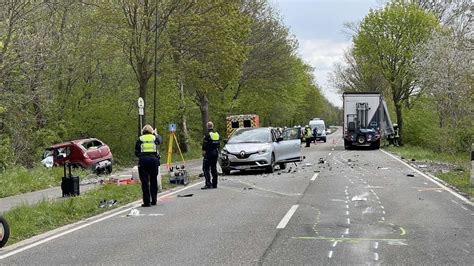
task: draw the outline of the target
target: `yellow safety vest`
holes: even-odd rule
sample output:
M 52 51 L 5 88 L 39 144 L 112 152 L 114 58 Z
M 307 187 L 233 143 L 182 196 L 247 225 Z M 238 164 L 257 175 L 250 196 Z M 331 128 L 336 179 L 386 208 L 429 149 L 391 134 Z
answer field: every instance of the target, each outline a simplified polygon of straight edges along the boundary
M 306 132 L 305 136 L 306 138 L 310 138 L 311 136 L 311 130 L 309 128 L 305 130 L 307 131 Z
M 157 153 L 157 147 L 155 143 L 155 141 L 156 137 L 154 135 L 150 134 L 145 134 L 140 137 L 141 145 L 141 152 L 144 153 Z
M 209 132 L 209 134 L 213 144 L 218 144 L 219 142 L 220 137 L 218 133 L 216 132 Z

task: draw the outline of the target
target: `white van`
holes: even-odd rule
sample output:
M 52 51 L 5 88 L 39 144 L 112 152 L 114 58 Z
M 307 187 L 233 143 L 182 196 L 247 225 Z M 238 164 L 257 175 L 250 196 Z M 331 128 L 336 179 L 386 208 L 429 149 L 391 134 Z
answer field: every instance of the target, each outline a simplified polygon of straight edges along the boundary
M 309 121 L 309 128 L 310 126 L 312 133 L 313 131 L 313 137 L 315 141 L 321 140 L 325 142 L 326 142 L 326 128 L 324 120 L 320 119 L 313 119 Z

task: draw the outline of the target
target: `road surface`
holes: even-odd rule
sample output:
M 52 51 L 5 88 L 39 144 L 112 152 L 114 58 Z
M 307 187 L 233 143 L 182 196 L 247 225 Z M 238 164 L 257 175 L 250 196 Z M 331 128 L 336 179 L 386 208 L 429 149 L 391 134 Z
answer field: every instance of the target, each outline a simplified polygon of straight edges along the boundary
M 220 264 L 268 265 L 333 264 L 471 264 L 474 260 L 474 207 L 470 202 L 432 181 L 381 150 L 344 150 L 340 131 L 328 137 L 328 143 L 318 143 L 302 150 L 307 160 L 297 166 L 288 164 L 287 169 L 270 174 L 252 172 L 221 177 L 218 190 L 200 190 L 201 182 L 161 197 L 157 206 L 150 208 L 136 208 L 140 212 L 138 216 L 127 216 L 133 207 L 125 207 L 19 244 L 0 251 L 0 264 L 152 264 L 175 265 L 190 264 L 197 265 Z M 191 193 L 193 197 L 178 197 Z

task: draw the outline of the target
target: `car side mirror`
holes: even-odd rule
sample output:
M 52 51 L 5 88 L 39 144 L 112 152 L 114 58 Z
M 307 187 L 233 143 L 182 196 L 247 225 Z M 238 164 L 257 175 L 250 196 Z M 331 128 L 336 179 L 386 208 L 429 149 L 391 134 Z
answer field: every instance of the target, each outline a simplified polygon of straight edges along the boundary
M 283 141 L 283 137 L 279 137 L 275 140 L 278 142 Z

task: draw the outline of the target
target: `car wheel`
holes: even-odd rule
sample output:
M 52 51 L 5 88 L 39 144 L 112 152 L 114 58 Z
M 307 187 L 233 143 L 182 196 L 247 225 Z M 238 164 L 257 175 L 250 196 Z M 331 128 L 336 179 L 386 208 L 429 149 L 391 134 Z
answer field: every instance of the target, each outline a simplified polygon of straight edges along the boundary
M 110 165 L 106 167 L 107 174 L 111 174 L 113 169 L 113 167 L 111 163 Z
M 323 141 L 326 142 L 326 138 L 324 138 Z
M 267 166 L 267 172 L 269 173 L 273 173 L 275 169 L 275 157 L 273 153 L 271 157 L 271 162 L 269 166 Z
M 286 163 L 280 163 L 279 166 L 280 170 L 284 170 L 286 167 Z
M 9 238 L 10 232 L 9 226 L 5 219 L 2 217 L 0 217 L 0 248 L 2 248 L 7 242 Z
M 380 147 L 380 139 L 378 139 L 378 140 L 371 144 L 371 147 L 374 149 L 379 149 Z

